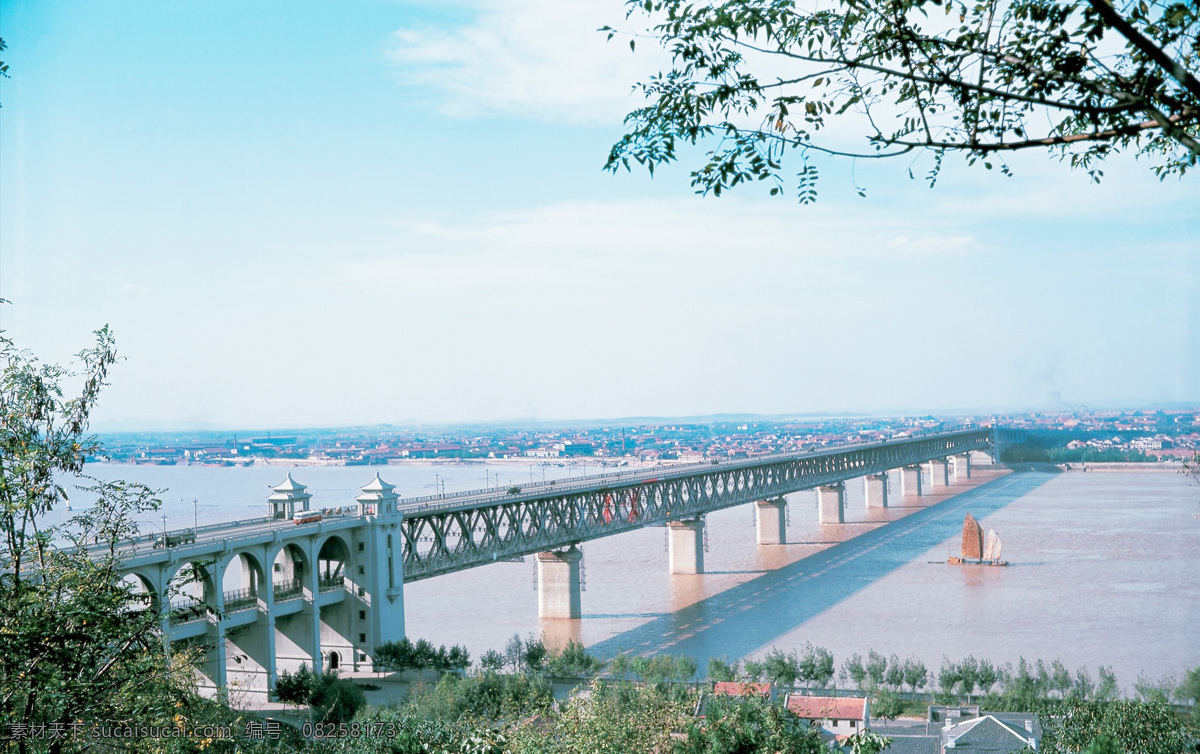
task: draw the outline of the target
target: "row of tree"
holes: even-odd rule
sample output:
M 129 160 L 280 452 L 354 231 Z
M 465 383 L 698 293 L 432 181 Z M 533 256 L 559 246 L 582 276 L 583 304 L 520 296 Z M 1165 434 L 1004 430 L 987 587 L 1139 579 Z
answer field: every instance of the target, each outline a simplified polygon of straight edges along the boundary
M 794 651 L 786 654 L 774 648 L 765 655 L 762 661 L 748 660 L 743 662 L 714 658 L 710 659 L 708 667 L 709 678 L 716 681 L 750 680 L 755 681 L 766 679 L 778 686 L 793 687 L 798 683 L 807 687 L 827 687 L 835 676 L 834 656 L 825 648 L 806 643 L 801 654 Z
M 441 672 L 454 671 L 464 671 L 472 666 L 469 651 L 457 644 L 448 649 L 443 645 L 435 649 L 432 643 L 425 639 L 420 639 L 415 643 L 406 637 L 398 641 L 385 642 L 376 647 L 374 660 L 375 666 L 378 670 L 393 671 L 420 670 L 428 669 Z

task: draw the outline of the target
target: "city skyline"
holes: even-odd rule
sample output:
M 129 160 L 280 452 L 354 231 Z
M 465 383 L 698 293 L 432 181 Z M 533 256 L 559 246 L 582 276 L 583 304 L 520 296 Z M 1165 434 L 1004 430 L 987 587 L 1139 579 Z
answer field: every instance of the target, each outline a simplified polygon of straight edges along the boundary
M 692 196 L 685 167 L 610 176 L 599 171 L 638 80 L 668 62 L 648 39 L 635 52 L 595 30 L 624 22 L 622 3 L 356 3 L 350 12 L 313 5 L 82 3 L 66 9 L 19 1 L 0 8 L 11 78 L 0 83 L 0 298 L 0 329 L 47 361 L 62 362 L 88 344 L 88 332 L 108 322 L 127 361 L 117 366 L 95 415 L 97 428 L 326 426 L 647 416 L 943 413 L 1189 404 L 1200 401 L 1200 198 L 1192 177 L 1159 183 L 1145 165 L 1120 155 L 1107 160 L 1100 185 L 1043 154 L 1015 157 L 1013 178 L 968 168 L 952 157 L 936 188 L 908 179 L 905 163 L 827 162 L 818 204 L 805 208 L 753 186 L 719 199 Z

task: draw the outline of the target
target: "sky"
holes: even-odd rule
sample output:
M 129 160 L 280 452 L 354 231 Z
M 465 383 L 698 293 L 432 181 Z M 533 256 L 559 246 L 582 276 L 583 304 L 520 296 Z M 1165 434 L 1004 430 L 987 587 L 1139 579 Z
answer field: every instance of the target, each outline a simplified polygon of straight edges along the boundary
M 0 15 L 11 78 L 0 81 L 0 298 L 0 330 L 47 362 L 67 362 L 102 324 L 112 327 L 123 356 L 94 415 L 96 429 L 317 426 L 748 413 L 941 413 L 1121 406 L 1150 408 L 1200 400 L 1200 176 L 1161 181 L 1131 155 L 1111 158 L 1101 185 L 1044 154 L 1019 155 L 1011 179 L 950 158 L 936 188 L 908 178 L 906 161 L 823 163 L 820 199 L 809 207 L 750 186 L 716 198 L 694 195 L 687 176 L 698 151 L 653 175 L 601 171 L 625 113 L 641 104 L 631 85 L 670 64 L 667 54 L 645 39 L 634 51 L 596 29 L 627 24 L 620 1 L 312 2 L 5 0 Z

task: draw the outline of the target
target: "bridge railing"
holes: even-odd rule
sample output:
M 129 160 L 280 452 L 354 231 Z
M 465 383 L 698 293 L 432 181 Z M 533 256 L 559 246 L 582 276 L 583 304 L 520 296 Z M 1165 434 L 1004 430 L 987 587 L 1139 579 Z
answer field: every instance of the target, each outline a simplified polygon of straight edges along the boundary
M 169 608 L 169 619 L 172 626 L 196 621 L 205 618 L 207 614 L 207 607 L 203 602 L 189 598 L 171 601 Z
M 318 590 L 322 593 L 339 590 L 345 588 L 345 577 L 341 575 L 336 576 L 324 577 L 319 580 Z
M 223 593 L 224 608 L 226 612 L 234 612 L 250 608 L 256 608 L 258 604 L 258 594 L 256 589 L 250 588 L 235 590 L 228 590 Z
M 301 579 L 292 579 L 279 582 L 275 582 L 273 586 L 274 592 L 274 601 L 278 603 L 296 598 L 302 596 L 303 592 L 303 584 Z

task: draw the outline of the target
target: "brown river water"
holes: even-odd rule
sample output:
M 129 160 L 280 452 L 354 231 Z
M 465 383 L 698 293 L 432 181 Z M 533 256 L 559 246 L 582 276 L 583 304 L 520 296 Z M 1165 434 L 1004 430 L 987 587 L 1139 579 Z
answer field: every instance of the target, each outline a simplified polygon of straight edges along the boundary
M 705 666 L 709 656 L 759 657 L 774 647 L 790 652 L 809 642 L 830 648 L 838 666 L 853 652 L 917 657 L 934 672 L 944 656 L 956 660 L 969 654 L 1001 664 L 1024 658 L 1061 659 L 1069 667 L 1111 665 L 1128 693 L 1139 675 L 1156 679 L 1200 664 L 1200 487 L 1177 474 L 1136 472 L 1008 472 L 976 466 L 972 479 L 928 496 L 900 498 L 898 475 L 890 480 L 891 508 L 867 511 L 860 479 L 847 482 L 846 525 L 817 525 L 815 492 L 790 494 L 786 545 L 756 546 L 752 505 L 709 514 L 704 575 L 669 575 L 665 528 L 649 528 L 583 544 L 585 579 L 581 620 L 538 620 L 533 560 L 496 564 L 405 585 L 407 635 L 467 647 L 475 658 L 489 648 L 502 649 L 512 635 L 542 634 L 551 646 L 575 638 L 605 657 L 617 652 L 689 654 Z M 153 467 L 97 465 L 89 469 L 96 476 L 140 481 L 162 489 L 170 528 L 264 514 L 265 489 L 289 471 L 317 495 L 316 505 L 346 504 L 376 471 L 359 467 L 271 468 Z M 543 469 L 471 466 L 386 466 L 381 473 L 406 496 L 428 493 L 443 480 L 447 491 L 483 487 L 486 473 L 502 475 L 502 484 L 516 483 Z M 964 515 L 969 512 L 1002 537 L 1009 567 L 951 566 L 944 561 L 956 549 Z M 582 468 L 548 467 L 545 478 L 582 474 Z M 157 515 L 144 525 L 161 528 Z

